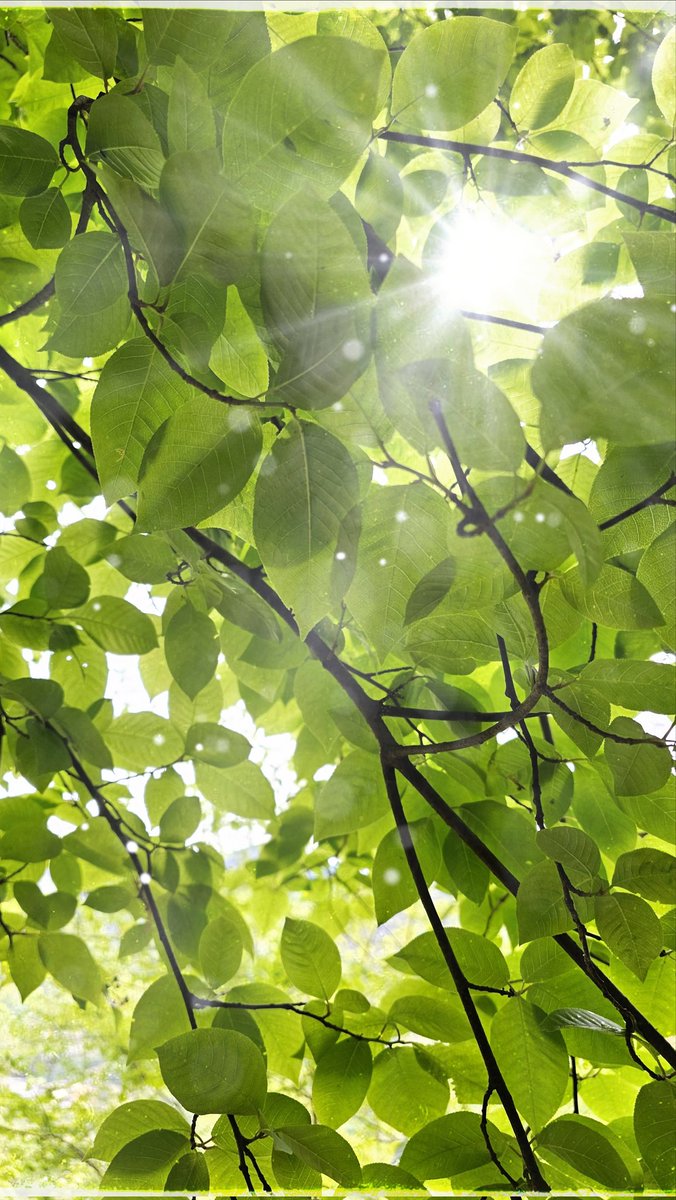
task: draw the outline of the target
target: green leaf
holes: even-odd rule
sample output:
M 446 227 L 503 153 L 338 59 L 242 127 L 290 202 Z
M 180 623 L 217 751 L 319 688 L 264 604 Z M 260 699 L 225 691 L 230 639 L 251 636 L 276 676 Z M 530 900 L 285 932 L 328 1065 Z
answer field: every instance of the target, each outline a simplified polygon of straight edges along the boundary
M 183 1116 L 173 1107 L 159 1100 L 131 1100 L 114 1109 L 104 1120 L 98 1130 L 91 1151 L 91 1157 L 110 1162 L 123 1147 L 144 1133 L 161 1129 L 182 1133 L 187 1140 L 189 1136 L 189 1125 Z
M 340 954 L 332 938 L 319 926 L 310 921 L 287 918 L 284 924 L 280 948 L 282 963 L 288 977 L 295 986 L 310 995 L 327 999 L 334 993 L 340 982 L 342 970 Z
M 594 841 L 582 830 L 567 826 L 539 830 L 536 835 L 537 847 L 549 858 L 561 864 L 565 870 L 578 885 L 583 881 L 582 886 L 588 886 L 599 871 L 601 863 L 600 853 Z
M 133 1011 L 130 1032 L 128 1058 L 129 1062 L 151 1058 L 159 1046 L 167 1040 L 167 1036 L 176 1037 L 189 1029 L 189 1022 L 183 998 L 173 975 L 167 974 L 154 981 L 142 994 Z
M 153 435 L 144 453 L 139 472 L 139 511 L 136 530 L 176 529 L 203 521 L 232 500 L 243 488 L 256 465 L 262 444 L 260 425 L 257 418 L 243 409 L 235 409 L 203 396 L 185 402 Z
M 320 1124 L 313 1125 L 281 1126 L 272 1132 L 275 1149 L 284 1153 L 295 1155 L 315 1171 L 327 1176 L 343 1187 L 358 1187 L 361 1181 L 361 1169 L 357 1158 L 350 1144 L 334 1130 Z
M 160 198 L 163 206 L 173 220 L 181 236 L 181 246 L 175 273 L 177 279 L 184 280 L 195 274 L 205 274 L 224 287 L 238 281 L 244 274 L 254 253 L 254 221 L 249 198 L 242 189 L 234 185 L 229 161 L 227 179 L 219 173 L 219 163 L 215 152 L 190 152 L 171 155 L 163 170 L 160 185 Z
M 22 1002 L 40 986 L 46 976 L 46 969 L 39 953 L 37 939 L 27 938 L 13 940 L 7 951 L 7 962 L 12 979 L 20 994 Z
M 641 1155 L 659 1187 L 668 1192 L 673 1190 L 676 1179 L 676 1162 L 673 1152 L 673 1131 L 676 1120 L 676 1091 L 672 1083 L 665 1080 L 648 1082 L 641 1088 L 636 1099 L 633 1121 L 634 1131 Z
M 266 392 L 269 380 L 269 369 L 267 355 L 249 315 L 236 288 L 228 288 L 226 307 L 226 319 L 224 328 L 214 344 L 209 361 L 209 365 L 222 382 L 227 390 L 239 396 L 256 397 Z
M 567 1085 L 569 1065 L 568 1054 L 562 1036 L 549 1026 L 546 1014 L 535 1005 L 519 997 L 512 997 L 497 1011 L 491 1026 L 491 1044 L 503 1076 L 518 1109 L 535 1132 L 542 1128 L 561 1105 Z
M 621 887 L 641 895 L 646 899 L 666 904 L 676 904 L 676 857 L 661 850 L 643 848 L 622 854 L 617 860 L 613 880 L 613 887 Z
M 129 97 L 116 90 L 97 99 L 91 107 L 87 129 L 86 148 L 87 157 L 107 164 L 121 175 L 132 180 L 149 189 L 157 189 L 164 162 L 164 157 L 158 135 L 138 104 Z
M 32 247 L 36 249 L 62 248 L 71 236 L 71 217 L 70 212 L 61 192 L 58 188 L 50 188 L 35 196 L 27 196 L 22 203 L 19 214 L 19 218 L 22 230 Z
M 102 768 L 113 769 L 113 763 L 110 752 L 101 734 L 88 714 L 70 706 L 63 706 L 59 711 L 56 723 L 76 752 L 88 762 Z
M 399 996 L 390 1007 L 389 1020 L 397 1026 L 402 1026 L 423 1037 L 445 1042 L 459 1043 L 472 1037 L 471 1029 L 466 1016 L 459 1002 L 446 998 L 438 992 L 434 995 L 420 994 Z
M 595 901 L 595 915 L 598 931 L 610 950 L 641 980 L 645 979 L 649 967 L 662 948 L 662 935 L 659 919 L 646 901 L 632 894 L 614 893 L 597 897 Z
M 443 1113 L 448 1105 L 448 1083 L 436 1060 L 421 1048 L 395 1047 L 378 1055 L 374 1062 L 372 1080 L 368 1095 L 369 1104 L 379 1118 L 395 1128 L 407 1134 L 412 1134 L 430 1119 Z
M 42 575 L 37 580 L 32 590 L 32 595 L 45 601 L 49 610 L 60 610 L 80 607 L 88 600 L 90 583 L 87 571 L 73 559 L 63 547 L 56 546 L 45 555 Z
M 284 436 L 278 438 L 263 463 L 257 480 L 253 508 L 253 531 L 256 545 L 269 577 L 283 599 L 293 610 L 302 630 L 312 628 L 332 607 L 335 571 L 341 560 L 335 558 L 343 524 L 359 498 L 359 480 L 353 461 L 341 442 L 317 425 L 293 420 Z
M 103 982 L 100 971 L 84 941 L 75 935 L 53 932 L 40 934 L 38 943 L 40 956 L 47 970 L 58 983 L 73 995 L 76 999 L 87 1000 L 97 1006 L 101 1003 Z
M 74 896 L 66 892 L 53 892 L 45 895 L 36 884 L 28 881 L 17 881 L 14 885 L 14 896 L 29 918 L 44 929 L 57 930 L 69 923 L 75 913 L 77 902 Z
M 387 833 L 377 848 L 372 864 L 372 883 L 377 923 L 383 924 L 396 914 L 409 907 L 418 900 L 418 891 L 412 879 L 398 831 L 394 829 Z M 436 876 L 440 863 L 439 847 L 435 829 L 431 820 L 425 819 L 409 823 L 408 829 L 414 848 L 426 879 L 431 883 Z
M 63 50 L 89 73 L 105 81 L 113 75 L 118 49 L 118 29 L 115 12 L 104 9 L 55 9 L 49 9 L 49 16 Z
M 209 1170 L 205 1154 L 195 1149 L 190 1151 L 177 1160 L 170 1172 L 165 1185 L 166 1191 L 177 1191 L 186 1188 L 197 1191 L 208 1191 L 210 1181 Z
M 132 604 L 118 597 L 105 595 L 89 601 L 87 605 L 78 612 L 78 619 L 83 631 L 105 650 L 121 655 L 146 654 L 157 646 L 157 639 L 154 626 L 149 616 L 138 609 Z
M 213 1028 L 209 1029 L 193 1029 L 189 1033 L 173 1038 L 159 1047 L 158 1054 L 163 1079 L 170 1091 L 190 1113 L 227 1113 L 238 1114 L 255 1113 L 264 1103 L 267 1089 L 265 1063 L 260 1052 L 249 1038 L 233 1031 Z
M 220 768 L 200 761 L 200 752 L 192 752 L 196 761 L 196 774 L 198 787 L 219 813 L 230 813 L 252 820 L 271 820 L 275 814 L 275 799 L 273 789 L 259 767 L 251 761 L 240 761 L 234 766 L 228 766 L 227 789 Z M 243 747 L 244 739 L 233 731 L 220 728 L 217 743 L 227 737 L 228 742 L 238 756 L 249 751 L 248 743 Z M 210 740 L 206 740 L 202 744 L 207 747 Z
M 650 595 L 659 608 L 664 622 L 658 629 L 658 636 L 671 648 L 676 648 L 676 576 L 674 566 L 674 552 L 676 548 L 676 523 L 674 523 L 656 538 L 642 556 L 638 566 L 637 577 L 638 582 L 649 591 Z
M 393 82 L 392 110 L 401 126 L 410 129 L 453 131 L 466 124 L 481 113 L 496 95 L 508 72 L 514 53 L 516 31 L 512 26 L 483 17 L 464 16 L 432 24 L 414 36 L 399 60 Z
M 537 1143 L 539 1151 L 551 1154 L 571 1166 L 583 1176 L 611 1189 L 632 1191 L 641 1187 L 642 1174 L 637 1160 L 622 1140 L 596 1120 L 578 1115 L 567 1115 L 558 1118 L 538 1134 Z
M 624 1030 L 622 1026 L 594 1012 L 579 1008 L 560 1008 L 548 1014 L 547 1023 L 550 1027 L 577 1029 L 586 1029 L 615 1036 L 624 1036 Z
M 449 1114 L 432 1121 L 413 1135 L 405 1146 L 401 1159 L 401 1167 L 423 1181 L 452 1177 L 488 1164 L 490 1157 L 481 1129 L 481 1118 L 478 1113 L 462 1111 Z M 499 1133 L 492 1122 L 488 1121 L 487 1126 L 492 1146 L 499 1148 L 504 1136 Z
M 97 466 L 106 500 L 111 503 L 135 491 L 144 453 L 153 435 L 192 395 L 192 391 L 171 368 L 152 344 L 146 338 L 135 338 L 126 342 L 105 364 L 92 400 L 92 435 Z
M 101 1181 L 114 1189 L 126 1190 L 135 1188 L 155 1190 L 164 1186 L 170 1168 L 183 1152 L 189 1143 L 182 1132 L 161 1129 L 144 1133 L 127 1144 L 116 1154 Z
M 509 973 L 506 961 L 497 945 L 476 933 L 463 928 L 446 928 L 446 934 L 463 973 L 472 984 L 478 987 L 502 988 L 508 981 Z M 431 931 L 419 935 L 389 960 L 400 969 L 414 972 L 431 983 L 447 989 L 449 984 L 448 968 L 435 936 Z
M 209 617 L 188 602 L 181 605 L 173 614 L 166 626 L 164 644 L 167 663 L 173 677 L 185 693 L 192 699 L 206 686 L 213 676 L 216 669 L 219 651 L 216 627 Z
M 676 32 L 672 27 L 658 48 L 653 61 L 652 74 L 652 84 L 657 103 L 668 125 L 673 125 L 676 120 L 676 84 L 674 80 L 673 64 L 674 52 L 676 48 Z
M 520 129 L 535 130 L 549 124 L 562 111 L 570 96 L 575 80 L 575 60 L 568 45 L 558 42 L 536 51 L 525 63 L 514 82 L 509 102 L 510 114 Z
M 197 796 L 182 796 L 172 801 L 160 819 L 160 837 L 163 843 L 175 842 L 181 845 L 194 834 L 200 823 L 202 816 L 200 801 Z
M 356 571 L 346 599 L 350 611 L 382 657 L 402 638 L 408 603 L 416 587 L 445 557 L 450 520 L 443 500 L 423 483 L 395 485 L 370 491 L 363 506 L 362 529 L 358 549 Z
M 372 50 L 346 37 L 302 38 L 256 63 L 246 75 L 229 106 L 223 130 L 223 157 L 233 180 L 237 181 L 258 208 L 271 212 L 309 186 L 322 198 L 329 199 L 349 174 L 370 140 L 372 123 L 378 111 L 379 74 L 386 60 L 385 47 Z M 334 120 L 339 111 L 340 123 Z
M 55 714 L 64 702 L 64 690 L 56 681 L 44 679 L 26 678 L 14 679 L 0 684 L 0 694 L 19 701 L 34 712 L 45 718 L 49 718 Z
M 676 247 L 673 237 L 664 230 L 649 231 L 639 230 L 631 231 L 627 230 L 624 234 L 625 242 L 639 281 L 646 295 L 672 297 L 674 290 L 674 279 L 676 272 Z
M 312 1104 L 320 1124 L 328 1124 L 334 1128 L 342 1125 L 359 1110 L 368 1090 L 372 1072 L 372 1057 L 369 1043 L 349 1038 L 343 1038 L 321 1055 L 316 1067 L 312 1087 Z
M 177 58 L 173 72 L 173 81 L 169 99 L 167 119 L 167 135 L 170 154 L 188 151 L 198 152 L 208 150 L 214 147 L 216 136 L 213 112 L 203 80 L 182 58 Z
M 629 659 L 606 659 L 598 658 L 584 667 L 578 678 L 613 704 L 636 711 L 648 711 L 669 713 L 673 710 L 676 687 L 676 677 L 673 666 L 657 662 Z
M 663 300 L 606 298 L 579 309 L 562 319 L 543 339 L 542 351 L 532 368 L 533 390 L 543 405 L 543 437 L 547 446 L 556 446 L 590 437 L 606 437 L 624 446 L 662 443 L 668 440 L 674 421 L 674 364 L 665 342 L 669 307 Z M 635 405 L 638 391 L 641 396 L 641 406 Z
M 186 744 L 186 752 L 201 762 L 207 763 L 214 767 L 232 767 L 243 763 L 248 757 L 251 750 L 250 743 L 243 735 L 219 724 L 201 722 L 192 725 L 188 733 Z M 231 773 L 229 777 L 229 787 L 233 785 L 234 777 Z
M 527 942 L 539 938 L 565 932 L 573 924 L 565 902 L 560 879 L 554 862 L 548 861 L 534 865 L 521 881 L 517 895 L 517 914 L 520 942 Z
M 183 738 L 169 721 L 150 712 L 143 711 L 136 713 L 124 713 L 113 721 L 106 731 L 106 739 L 116 766 L 122 766 L 132 771 L 145 771 L 150 766 L 158 767 L 175 761 L 181 757 L 183 752 Z
M 295 197 L 282 207 L 269 225 L 261 252 L 261 299 L 265 322 L 281 359 L 270 391 L 281 401 L 312 409 L 322 409 L 342 399 L 367 367 L 370 356 L 370 311 L 372 299 L 367 272 L 345 225 L 332 206 L 311 193 Z M 290 309 L 289 294 L 294 298 Z
M 561 590 L 567 602 L 593 622 L 617 629 L 648 629 L 660 624 L 660 613 L 655 602 L 645 587 L 634 575 L 616 566 L 605 563 L 592 586 L 584 586 L 579 568 L 575 568 L 567 572 L 561 579 Z
M 0 512 L 6 515 L 10 515 L 18 511 L 31 496 L 32 484 L 30 474 L 22 458 L 13 451 L 8 445 L 4 444 L 0 450 Z
M 42 137 L 28 130 L 3 124 L 0 128 L 0 194 L 16 196 L 31 196 L 41 193 L 47 188 L 58 165 L 58 158 L 52 145 Z
M 199 942 L 199 957 L 203 975 L 211 987 L 220 987 L 236 974 L 240 966 L 243 948 L 242 938 L 238 926 L 226 917 L 217 917 L 206 925 Z
M 617 795 L 646 795 L 661 788 L 671 778 L 672 758 L 666 745 L 651 744 L 647 740 L 641 744 L 624 744 L 605 739 L 604 755 L 612 774 Z M 620 736 L 642 739 L 648 737 L 639 723 L 628 718 L 618 717 L 611 723 L 610 730 Z
M 127 289 L 127 278 L 122 247 L 116 235 L 105 232 L 89 232 L 76 235 L 64 248 L 58 258 L 55 271 L 56 295 L 62 308 L 69 316 L 73 315 L 97 313 L 110 307 L 111 303 L 126 295 Z
M 315 804 L 315 837 L 320 841 L 327 838 L 348 833 L 369 825 L 390 811 L 377 759 L 362 751 L 356 750 L 346 755 L 327 782 L 321 787 Z

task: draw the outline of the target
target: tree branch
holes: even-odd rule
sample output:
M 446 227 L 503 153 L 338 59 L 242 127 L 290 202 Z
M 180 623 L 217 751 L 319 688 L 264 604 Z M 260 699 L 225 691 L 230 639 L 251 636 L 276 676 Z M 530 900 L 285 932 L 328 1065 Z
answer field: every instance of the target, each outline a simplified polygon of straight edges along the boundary
M 472 154 L 500 159 L 504 161 L 530 164 L 563 176 L 575 182 L 627 205 L 644 214 L 652 215 L 676 225 L 676 212 L 666 208 L 644 201 L 594 180 L 582 174 L 564 161 L 558 161 L 522 151 L 492 146 L 461 142 L 449 139 L 386 130 L 376 134 L 380 139 L 429 148 L 456 151 L 466 159 Z

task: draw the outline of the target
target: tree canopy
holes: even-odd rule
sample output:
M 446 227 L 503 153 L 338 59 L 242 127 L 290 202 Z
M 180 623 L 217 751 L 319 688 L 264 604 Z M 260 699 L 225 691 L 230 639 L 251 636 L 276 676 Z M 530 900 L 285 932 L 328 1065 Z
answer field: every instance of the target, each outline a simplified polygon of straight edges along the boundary
M 464 9 L 273 11 L 84 8 L 0 9 L 0 370 L 0 976 L 6 1012 L 20 999 L 47 1038 L 50 1007 L 64 1056 L 81 1027 L 115 1065 L 117 1094 L 72 1115 L 82 1161 L 73 1182 L 127 1190 L 321 1192 L 321 1188 L 651 1192 L 674 1187 L 675 815 L 672 758 L 676 630 L 674 529 L 674 28 L 664 14 L 557 9 L 498 10 Z M 34 1169 L 12 1140 L 7 1163 L 18 1183 Z

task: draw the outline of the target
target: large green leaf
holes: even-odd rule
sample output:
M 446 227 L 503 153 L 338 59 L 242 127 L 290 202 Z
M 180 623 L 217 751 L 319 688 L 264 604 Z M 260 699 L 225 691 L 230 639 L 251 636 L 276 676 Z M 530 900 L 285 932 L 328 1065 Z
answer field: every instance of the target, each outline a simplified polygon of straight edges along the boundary
M 170 619 L 166 628 L 164 645 L 167 664 L 175 680 L 192 700 L 214 675 L 218 659 L 218 645 L 214 623 L 205 613 L 201 612 L 190 603 L 186 603 L 176 610 Z
M 452 131 L 465 125 L 480 113 L 495 97 L 509 70 L 515 48 L 515 30 L 510 25 L 483 17 L 464 16 L 432 24 L 417 34 L 406 48 L 399 61 L 393 83 L 392 109 L 398 123 L 405 128 L 438 131 Z
M 189 1112 L 243 1114 L 256 1112 L 264 1103 L 267 1089 L 265 1063 L 260 1052 L 247 1036 L 233 1031 L 214 1028 L 210 1029 L 193 1029 L 188 1033 L 171 1039 L 159 1047 L 158 1054 L 162 1076 L 169 1090 Z
M 544 336 L 541 355 L 535 361 L 532 372 L 533 389 L 543 404 L 543 435 L 547 445 L 555 446 L 589 437 L 606 437 L 625 446 L 667 442 L 674 424 L 674 364 L 668 345 L 669 306 L 661 300 L 624 300 L 608 298 L 583 307 L 562 320 Z M 641 405 L 636 404 L 637 393 L 641 395 Z
M 357 1158 L 350 1144 L 332 1129 L 320 1124 L 313 1125 L 280 1126 L 272 1131 L 275 1149 L 283 1154 L 291 1154 L 296 1156 L 311 1169 L 329 1177 L 344 1187 L 358 1187 L 361 1180 L 361 1169 Z
M 604 754 L 613 777 L 616 795 L 644 795 L 658 790 L 670 779 L 672 771 L 672 758 L 666 745 L 650 744 L 641 724 L 628 718 L 618 717 L 612 723 L 610 730 L 618 736 L 636 740 L 637 744 L 624 743 L 606 739 Z
M 633 1122 L 636 1139 L 641 1153 L 658 1186 L 667 1191 L 672 1190 L 676 1181 L 676 1160 L 673 1153 L 673 1131 L 676 1118 L 676 1091 L 671 1083 L 665 1080 L 646 1083 L 638 1093 L 634 1110 Z
M 313 1106 L 319 1121 L 334 1127 L 339 1127 L 358 1111 L 367 1093 L 372 1074 L 372 1058 L 370 1045 L 366 1042 L 344 1037 L 323 1054 L 318 1061 L 313 1080 L 312 1093 Z
M 171 368 L 153 345 L 145 339 L 135 338 L 128 341 L 110 357 L 101 374 L 92 402 L 92 435 L 98 470 L 105 496 L 110 503 L 135 491 L 144 453 L 153 435 L 168 418 L 193 395 L 192 391 Z
M 310 192 L 287 201 L 270 223 L 262 248 L 261 267 L 261 298 L 266 324 L 281 358 L 271 389 L 276 399 L 305 408 L 318 409 L 340 401 L 367 367 L 370 355 L 370 292 L 368 275 L 348 230 L 332 206 Z
M 73 994 L 76 999 L 87 1000 L 96 1005 L 101 1004 L 102 994 L 102 979 L 100 971 L 84 941 L 75 935 L 58 932 L 40 933 L 39 940 L 39 952 L 43 962 L 48 971 L 56 981 Z
M 491 1044 L 506 1083 L 517 1107 L 533 1130 L 537 1132 L 554 1115 L 561 1104 L 567 1086 L 569 1062 L 565 1044 L 560 1033 L 548 1027 L 546 1014 L 535 1005 L 519 997 L 514 997 L 506 1002 L 497 1012 L 491 1025 Z
M 660 952 L 662 945 L 662 935 L 658 917 L 646 901 L 635 895 L 620 892 L 597 897 L 595 903 L 595 915 L 598 931 L 611 951 L 640 979 L 644 980 L 649 967 Z
M 139 472 L 139 514 L 136 528 L 145 530 L 174 529 L 203 521 L 233 499 L 242 489 L 256 466 L 261 446 L 261 429 L 257 417 L 243 409 L 234 409 L 204 396 L 198 396 L 185 402 L 154 433 L 145 450 Z
M 118 238 L 111 233 L 99 232 L 77 234 L 64 248 L 58 258 L 55 274 L 56 295 L 62 308 L 68 315 L 100 312 L 110 306 L 112 302 L 127 293 L 127 279 L 123 251 Z
M 540 1152 L 552 1155 L 570 1165 L 586 1179 L 590 1179 L 608 1188 L 616 1190 L 631 1190 L 641 1187 L 642 1175 L 637 1159 L 621 1138 L 597 1121 L 580 1115 L 567 1115 L 558 1118 L 539 1133 L 537 1143 Z
M 372 1078 L 368 1094 L 368 1102 L 378 1117 L 387 1124 L 408 1135 L 413 1134 L 431 1119 L 441 1116 L 447 1108 L 449 1096 L 447 1079 L 434 1058 L 421 1048 L 405 1047 L 395 1048 L 382 1051 L 374 1061 Z
M 311 186 L 317 194 L 328 199 L 351 171 L 371 137 L 371 123 L 377 112 L 378 75 L 385 59 L 384 49 L 371 49 L 345 37 L 328 37 L 299 39 L 256 63 L 244 78 L 229 107 L 223 129 L 223 158 L 233 180 L 237 181 L 257 207 L 273 212 L 292 196 Z
M 49 16 L 63 49 L 90 74 L 105 80 L 113 76 L 118 46 L 118 31 L 115 12 L 104 9 L 56 9 L 49 9 Z
M 243 189 L 234 185 L 232 172 L 228 171 L 227 178 L 219 173 L 219 163 L 216 152 L 190 150 L 172 154 L 162 172 L 160 184 L 160 198 L 163 206 L 173 220 L 181 235 L 181 247 L 174 270 L 176 279 L 186 279 L 198 273 L 205 274 L 223 286 L 236 282 L 245 272 L 254 251 L 254 221 L 248 198 Z
M 92 106 L 87 128 L 86 151 L 88 158 L 106 163 L 121 175 L 133 180 L 146 188 L 154 189 L 158 187 L 164 159 L 159 137 L 139 104 L 129 97 L 116 90 L 98 98 Z
M 509 103 L 511 116 L 519 127 L 526 130 L 537 129 L 549 124 L 558 114 L 569 99 L 575 80 L 575 59 L 568 46 L 560 41 L 535 52 L 525 63 L 514 82 Z
M 57 155 L 52 145 L 42 137 L 27 130 L 3 124 L 0 128 L 0 194 L 16 196 L 32 196 L 45 191 L 58 165 Z

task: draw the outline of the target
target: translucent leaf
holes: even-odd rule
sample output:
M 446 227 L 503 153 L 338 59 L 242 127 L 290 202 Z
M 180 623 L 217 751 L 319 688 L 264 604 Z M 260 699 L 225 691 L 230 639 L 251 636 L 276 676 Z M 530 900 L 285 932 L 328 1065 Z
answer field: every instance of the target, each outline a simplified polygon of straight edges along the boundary
M 401 126 L 411 129 L 451 131 L 466 124 L 480 113 L 496 95 L 508 72 L 514 52 L 515 30 L 512 26 L 483 17 L 464 16 L 432 24 L 414 36 L 399 60 L 393 82 L 392 110 Z
M 671 1083 L 665 1080 L 648 1082 L 641 1089 L 636 1099 L 633 1121 L 634 1131 L 642 1157 L 658 1185 L 666 1191 L 672 1190 L 676 1181 L 676 1163 L 673 1152 L 673 1131 L 676 1120 L 676 1091 Z
M 312 1088 L 312 1103 L 319 1122 L 336 1128 L 342 1125 L 359 1110 L 368 1090 L 372 1071 L 372 1058 L 370 1046 L 366 1042 L 344 1037 L 320 1056 L 315 1070 Z
M 265 1063 L 262 1056 L 251 1040 L 242 1034 L 221 1029 L 194 1029 L 159 1046 L 158 1054 L 162 1076 L 169 1090 L 190 1113 L 231 1113 L 238 1114 L 255 1113 L 264 1104 L 267 1088 Z
M 642 1174 L 637 1160 L 621 1139 L 598 1121 L 576 1114 L 559 1117 L 539 1133 L 537 1141 L 538 1149 L 549 1157 L 549 1153 L 568 1164 L 587 1179 L 591 1179 L 605 1187 L 620 1190 L 631 1190 L 641 1187 Z
M 302 991 L 321 998 L 328 998 L 334 993 L 340 981 L 342 971 L 340 954 L 332 938 L 320 927 L 312 922 L 287 918 L 284 924 L 281 943 L 281 957 L 284 968 L 291 982 Z
M 38 195 L 26 197 L 21 206 L 19 217 L 22 229 L 31 246 L 37 249 L 60 248 L 70 239 L 72 226 L 70 212 L 60 190 L 56 188 L 50 188 Z
M 184 403 L 153 435 L 144 453 L 139 472 L 139 513 L 136 530 L 176 529 L 203 521 L 235 497 L 245 485 L 256 465 L 261 447 L 260 424 L 255 416 L 241 409 L 233 409 L 201 395 Z
M 560 42 L 536 51 L 525 63 L 514 82 L 510 98 L 510 113 L 518 126 L 526 130 L 537 129 L 549 124 L 567 103 L 575 81 L 575 59 L 568 46 Z
M 18 196 L 32 196 L 45 191 L 58 165 L 57 155 L 50 143 L 40 136 L 28 130 L 7 125 L 3 125 L 0 129 L 0 194 Z
M 497 1011 L 491 1026 L 491 1044 L 501 1070 L 518 1109 L 535 1132 L 543 1127 L 559 1108 L 567 1086 L 569 1065 L 568 1055 L 562 1036 L 548 1025 L 546 1014 L 535 1005 L 519 997 L 512 997 Z
M 611 951 L 641 980 L 645 979 L 649 966 L 660 952 L 662 945 L 661 929 L 658 918 L 647 902 L 637 896 L 625 893 L 615 893 L 597 897 L 595 903 L 595 915 L 598 931 Z

